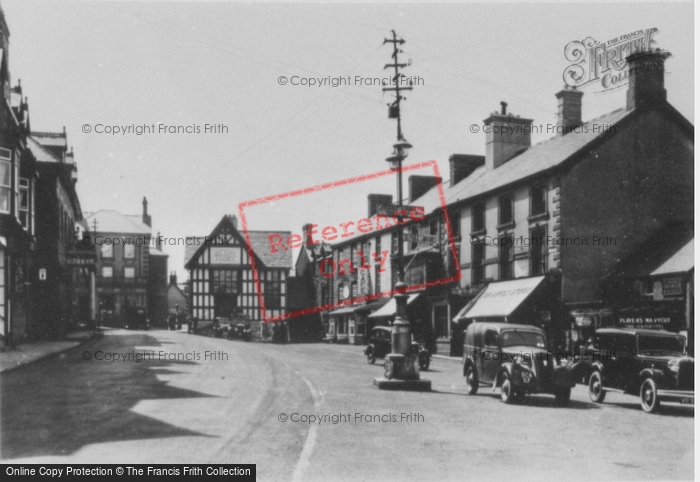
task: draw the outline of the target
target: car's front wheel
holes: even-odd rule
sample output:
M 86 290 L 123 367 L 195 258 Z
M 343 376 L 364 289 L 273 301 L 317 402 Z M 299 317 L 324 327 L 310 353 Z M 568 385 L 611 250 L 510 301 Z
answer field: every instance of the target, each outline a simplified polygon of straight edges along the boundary
M 510 404 L 515 400 L 514 391 L 510 378 L 510 377 L 507 373 L 502 374 L 501 391 L 501 400 L 506 404 Z
M 647 378 L 643 383 L 640 390 L 640 396 L 642 409 L 647 413 L 655 413 L 660 408 L 660 401 L 658 396 L 656 384 L 652 378 Z
M 477 393 L 479 385 L 477 380 L 475 371 L 473 366 L 469 365 L 466 370 L 466 382 L 468 389 L 468 394 L 473 395 Z
M 589 379 L 589 396 L 591 400 L 596 403 L 603 403 L 605 398 L 606 393 L 603 388 L 602 379 L 601 375 L 599 371 L 594 371 L 591 375 Z

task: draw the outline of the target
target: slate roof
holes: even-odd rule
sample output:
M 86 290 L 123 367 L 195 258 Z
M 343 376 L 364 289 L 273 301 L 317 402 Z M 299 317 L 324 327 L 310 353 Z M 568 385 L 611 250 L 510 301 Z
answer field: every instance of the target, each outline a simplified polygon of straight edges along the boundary
M 151 234 L 151 228 L 142 223 L 136 223 L 131 220 L 132 216 L 124 215 L 115 210 L 102 210 L 92 213 L 88 212 L 84 213 L 84 219 L 92 232 L 93 220 L 97 220 L 96 232 L 101 233 L 123 233 L 149 235 Z
M 67 147 L 67 141 L 65 132 L 58 133 L 50 132 L 40 132 L 31 132 L 31 136 L 35 138 L 41 145 L 46 146 L 56 146 Z
M 268 235 L 274 234 L 278 234 L 286 238 L 292 233 L 288 231 L 248 231 L 253 251 L 258 259 L 265 267 L 272 268 L 292 268 L 292 250 L 280 251 L 274 254 L 270 252 L 270 245 Z M 200 248 L 204 247 L 205 239 L 203 235 L 198 237 L 192 237 L 196 240 L 190 245 L 185 245 L 185 252 L 184 261 L 186 266 L 190 262 Z M 248 246 L 243 232 L 238 232 L 246 246 Z M 211 237 L 216 233 L 212 232 Z
M 27 136 L 27 145 L 30 150 L 38 162 L 55 163 L 61 163 L 60 159 L 58 158 L 51 152 L 44 147 L 32 136 Z

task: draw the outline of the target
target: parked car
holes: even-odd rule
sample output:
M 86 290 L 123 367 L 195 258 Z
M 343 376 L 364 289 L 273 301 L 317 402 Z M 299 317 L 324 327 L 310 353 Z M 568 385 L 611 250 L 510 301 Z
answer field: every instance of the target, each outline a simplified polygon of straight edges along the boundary
M 228 337 L 228 333 L 231 327 L 230 320 L 226 318 L 215 318 L 212 327 L 211 336 L 218 338 L 224 337 Z
M 230 327 L 227 333 L 227 337 L 229 340 L 234 339 L 240 339 L 246 341 L 251 341 L 252 337 L 252 332 L 249 326 L 244 323 L 236 323 Z
M 369 364 L 374 364 L 378 358 L 383 358 L 392 351 L 391 342 L 391 338 L 392 328 L 388 326 L 377 326 L 371 330 L 368 344 L 364 351 Z M 411 349 L 418 357 L 419 366 L 421 370 L 428 370 L 431 362 L 431 356 L 429 351 L 417 342 L 412 342 Z
M 576 385 L 572 370 L 573 366 L 563 356 L 561 360 L 547 349 L 547 340 L 544 331 L 534 326 L 494 322 L 477 322 L 470 324 L 465 333 L 463 371 L 470 395 L 476 394 L 480 385 L 491 385 L 493 391 L 500 387 L 502 401 L 508 404 L 522 401 L 527 394 L 544 393 L 553 394 L 558 404 L 567 404 L 570 399 L 571 389 Z
M 694 359 L 686 355 L 685 337 L 665 331 L 627 328 L 603 328 L 596 331 L 590 358 L 589 396 L 593 402 L 603 403 L 607 391 L 611 391 L 639 396 L 642 409 L 647 413 L 653 413 L 659 409 L 661 401 L 676 401 L 687 402 L 694 401 Z

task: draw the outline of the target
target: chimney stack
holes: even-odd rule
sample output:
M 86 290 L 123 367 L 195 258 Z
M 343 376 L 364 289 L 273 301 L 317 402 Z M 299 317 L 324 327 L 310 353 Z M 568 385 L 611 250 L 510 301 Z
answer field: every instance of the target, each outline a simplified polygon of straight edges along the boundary
M 483 156 L 456 154 L 452 154 L 449 159 L 450 167 L 450 185 L 451 187 L 468 177 L 479 167 L 485 165 L 485 157 Z
M 442 178 L 428 175 L 426 176 L 412 175 L 408 177 L 409 199 L 409 203 L 414 201 L 425 194 L 431 189 L 442 183 Z
M 228 218 L 230 222 L 231 222 L 235 229 L 238 229 L 237 221 L 237 217 L 236 216 L 231 214 L 232 215 L 226 215 L 226 218 Z
M 494 112 L 491 116 L 484 120 L 484 124 L 489 126 L 486 133 L 486 146 L 485 165 L 488 170 L 496 169 L 517 155 L 531 146 L 531 129 L 532 119 L 526 119 L 514 116 L 510 113 L 507 113 L 507 102 L 501 102 L 501 113 Z
M 370 218 L 376 214 L 378 205 L 389 205 L 393 203 L 393 196 L 385 194 L 368 194 L 368 218 Z
M 557 125 L 557 133 L 562 134 L 566 134 L 573 131 L 573 129 L 582 125 L 582 116 L 581 112 L 583 92 L 580 91 L 573 87 L 564 86 L 566 87 L 555 95 L 558 100 Z
M 650 107 L 657 105 L 666 101 L 666 91 L 664 87 L 664 66 L 665 60 L 672 54 L 659 50 L 652 52 L 646 52 L 632 55 L 626 58 L 628 66 L 628 71 L 629 81 L 627 95 L 627 109 L 630 110 L 637 108 Z
M 148 213 L 148 202 L 145 196 L 144 197 L 142 203 L 143 207 L 142 222 L 148 226 L 151 227 L 151 217 Z

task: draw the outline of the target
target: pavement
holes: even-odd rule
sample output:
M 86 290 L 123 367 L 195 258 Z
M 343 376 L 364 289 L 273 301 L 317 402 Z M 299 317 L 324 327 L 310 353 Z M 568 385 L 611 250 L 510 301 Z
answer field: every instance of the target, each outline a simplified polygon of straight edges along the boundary
M 89 331 L 76 331 L 68 334 L 62 340 L 54 341 L 39 341 L 35 342 L 18 344 L 14 349 L 6 349 L 0 353 L 0 373 L 6 373 L 18 369 L 35 362 L 54 356 L 61 354 L 79 346 L 93 338 L 102 336 L 101 332 L 96 334 Z

